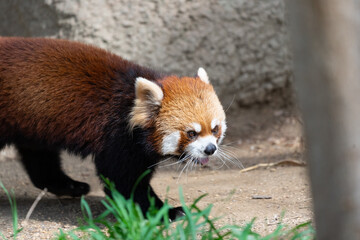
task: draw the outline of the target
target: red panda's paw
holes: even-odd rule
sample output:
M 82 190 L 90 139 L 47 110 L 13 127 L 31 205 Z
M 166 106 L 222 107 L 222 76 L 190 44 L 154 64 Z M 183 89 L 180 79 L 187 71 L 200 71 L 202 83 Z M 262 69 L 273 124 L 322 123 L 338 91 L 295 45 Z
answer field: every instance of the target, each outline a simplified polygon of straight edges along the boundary
M 47 186 L 48 191 L 60 197 L 81 197 L 82 195 L 86 195 L 90 190 L 90 186 L 86 183 L 76 181 L 72 180 L 69 179 L 66 183 L 67 184 L 60 184 L 62 185 L 56 184 L 52 184 Z
M 184 212 L 182 207 L 174 207 L 176 208 L 171 208 L 169 211 L 169 218 L 171 222 L 175 221 L 181 217 L 185 216 L 185 212 Z

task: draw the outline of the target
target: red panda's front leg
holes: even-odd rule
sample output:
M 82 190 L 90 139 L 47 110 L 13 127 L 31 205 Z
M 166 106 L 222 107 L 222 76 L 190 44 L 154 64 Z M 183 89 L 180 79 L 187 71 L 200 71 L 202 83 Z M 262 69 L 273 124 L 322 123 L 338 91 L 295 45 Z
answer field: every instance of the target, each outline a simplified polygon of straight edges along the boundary
M 160 199 L 154 191 L 150 184 L 150 178 L 146 179 L 143 180 L 145 181 L 140 182 L 139 186 L 137 187 L 137 191 L 135 191 L 134 201 L 138 203 L 142 208 L 144 215 L 149 208 L 149 196 L 154 198 L 156 207 L 159 209 L 164 205 L 163 201 Z M 184 211 L 183 211 L 182 207 L 174 207 L 176 208 L 171 208 L 169 211 L 169 217 L 170 221 L 173 221 L 180 217 L 185 215 Z
M 113 147 L 108 146 L 107 152 L 95 156 L 95 162 L 98 175 L 105 177 L 115 184 L 116 189 L 126 198 L 130 198 L 131 194 L 136 182 L 144 172 L 146 172 L 153 163 L 158 159 L 158 155 L 148 154 L 139 150 L 138 146 L 128 139 L 129 140 L 124 142 L 122 146 L 121 141 L 117 141 Z M 150 185 L 150 181 L 153 173 L 153 168 L 150 168 L 151 172 L 143 177 L 136 187 L 134 193 L 134 201 L 138 203 L 144 214 L 144 217 L 150 206 L 149 197 L 155 198 L 155 206 L 159 209 L 163 206 L 163 202 L 156 194 Z M 181 207 L 179 208 L 174 208 L 170 210 L 169 215 L 170 220 L 175 220 L 177 217 L 185 215 Z M 105 188 L 106 194 L 110 196 L 111 193 Z M 134 138 L 137 139 L 137 134 L 134 134 Z

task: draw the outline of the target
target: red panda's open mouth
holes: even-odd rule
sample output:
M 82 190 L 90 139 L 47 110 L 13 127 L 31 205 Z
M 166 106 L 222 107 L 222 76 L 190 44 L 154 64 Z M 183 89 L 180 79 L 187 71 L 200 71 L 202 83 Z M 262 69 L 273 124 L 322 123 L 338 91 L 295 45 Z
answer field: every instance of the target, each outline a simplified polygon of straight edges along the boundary
M 205 165 L 209 162 L 209 158 L 207 157 L 203 158 L 198 158 L 197 161 L 198 162 L 203 165 Z

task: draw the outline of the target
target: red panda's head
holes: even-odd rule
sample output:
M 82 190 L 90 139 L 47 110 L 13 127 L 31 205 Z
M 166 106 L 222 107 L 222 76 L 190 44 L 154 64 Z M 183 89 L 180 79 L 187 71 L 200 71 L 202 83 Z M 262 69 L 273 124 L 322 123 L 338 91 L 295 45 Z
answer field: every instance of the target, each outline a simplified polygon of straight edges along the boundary
M 162 87 L 155 83 L 146 79 L 140 77 L 136 79 L 136 95 L 135 104 L 130 115 L 130 128 L 138 127 L 145 128 L 154 127 L 154 133 L 150 140 L 154 145 L 158 153 L 162 155 L 175 155 L 184 157 L 204 164 L 208 162 L 209 156 L 216 154 L 218 149 L 218 145 L 222 142 L 226 129 L 225 113 L 219 100 L 212 86 L 209 82 L 207 74 L 203 68 L 198 69 L 198 77 L 194 78 L 186 77 L 181 78 L 174 76 L 170 76 L 161 80 Z

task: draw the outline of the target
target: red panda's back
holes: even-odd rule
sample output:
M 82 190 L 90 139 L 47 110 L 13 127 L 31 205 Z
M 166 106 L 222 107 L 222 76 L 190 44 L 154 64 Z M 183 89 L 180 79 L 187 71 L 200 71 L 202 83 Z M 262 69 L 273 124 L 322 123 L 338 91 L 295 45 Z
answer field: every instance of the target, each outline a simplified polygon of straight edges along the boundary
M 101 139 L 101 133 L 106 121 L 106 105 L 111 103 L 112 95 L 111 90 L 115 73 L 114 69 L 119 68 L 119 64 L 127 64 L 118 57 L 103 50 L 86 45 L 62 40 L 11 38 L 0 38 L 0 135 L 10 137 L 19 133 L 31 139 L 36 138 L 46 139 L 50 142 L 60 141 L 75 145 L 77 141 L 98 143 Z

